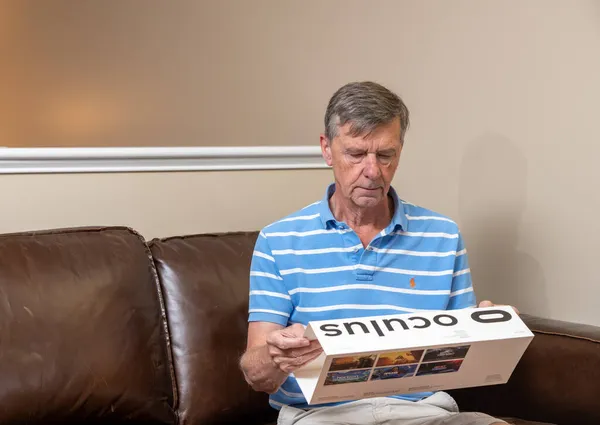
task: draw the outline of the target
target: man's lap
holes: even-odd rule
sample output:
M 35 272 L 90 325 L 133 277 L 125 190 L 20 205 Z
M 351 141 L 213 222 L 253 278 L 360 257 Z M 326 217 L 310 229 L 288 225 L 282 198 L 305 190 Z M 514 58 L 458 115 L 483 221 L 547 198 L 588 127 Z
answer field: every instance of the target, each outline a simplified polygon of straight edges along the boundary
M 439 392 L 430 397 L 418 402 L 389 398 L 372 398 L 324 408 L 318 408 L 307 411 L 287 406 L 282 408 L 279 415 L 278 425 L 340 424 L 357 425 L 488 425 L 496 423 L 502 423 L 502 421 L 481 413 L 460 413 L 453 399 L 447 393 Z

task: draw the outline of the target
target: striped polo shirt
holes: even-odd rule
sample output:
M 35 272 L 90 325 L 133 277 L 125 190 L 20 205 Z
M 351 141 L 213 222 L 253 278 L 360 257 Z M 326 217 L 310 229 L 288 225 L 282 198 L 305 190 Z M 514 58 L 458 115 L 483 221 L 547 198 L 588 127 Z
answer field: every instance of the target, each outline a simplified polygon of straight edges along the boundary
M 357 234 L 346 223 L 336 220 L 329 207 L 329 199 L 335 191 L 335 184 L 331 184 L 322 199 L 262 229 L 256 242 L 251 264 L 250 283 L 249 321 L 271 322 L 286 326 L 296 323 L 307 325 L 309 321 L 416 312 L 423 310 L 445 310 L 472 307 L 476 305 L 466 251 L 457 224 L 447 217 L 404 201 L 390 188 L 395 207 L 391 222 L 364 248 Z M 278 410 L 284 404 L 300 408 L 310 408 L 295 379 L 292 373 L 278 391 L 270 396 L 270 404 Z M 395 397 L 418 401 L 432 393 L 414 393 Z

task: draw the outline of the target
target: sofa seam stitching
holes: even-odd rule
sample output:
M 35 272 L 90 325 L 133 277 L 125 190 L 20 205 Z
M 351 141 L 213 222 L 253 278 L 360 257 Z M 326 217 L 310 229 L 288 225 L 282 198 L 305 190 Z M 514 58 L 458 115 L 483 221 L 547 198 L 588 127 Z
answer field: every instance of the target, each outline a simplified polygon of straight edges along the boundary
M 175 416 L 176 423 L 179 423 L 179 415 L 178 410 L 179 402 L 179 398 L 177 382 L 174 366 L 171 336 L 166 313 L 166 308 L 162 291 L 162 287 L 152 252 L 143 235 L 132 228 L 127 227 L 128 230 L 141 242 L 149 262 L 150 269 L 155 285 L 155 289 L 159 300 L 159 304 L 161 312 L 161 318 L 164 334 L 164 340 L 166 347 L 167 361 L 169 365 L 169 372 L 171 379 L 171 389 L 173 396 L 173 413 Z
M 531 331 L 547 335 L 561 336 L 576 339 L 584 340 L 595 343 L 600 344 L 600 340 L 598 340 L 591 338 L 578 335 L 576 335 L 565 333 L 549 331 L 545 331 L 537 329 L 532 328 Z

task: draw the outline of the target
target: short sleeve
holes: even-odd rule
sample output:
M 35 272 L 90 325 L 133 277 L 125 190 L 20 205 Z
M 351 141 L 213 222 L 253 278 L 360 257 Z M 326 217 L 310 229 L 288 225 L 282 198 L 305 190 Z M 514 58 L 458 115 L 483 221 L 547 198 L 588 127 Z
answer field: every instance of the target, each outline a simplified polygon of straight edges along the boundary
M 476 297 L 473 289 L 471 273 L 469 265 L 468 255 L 465 247 L 464 240 L 461 234 L 459 233 L 455 259 L 450 300 L 448 307 L 448 309 L 459 309 L 472 307 L 476 307 Z
M 275 323 L 286 326 L 293 309 L 292 301 L 271 251 L 268 240 L 262 231 L 256 241 L 251 263 L 249 280 L 250 282 L 249 305 L 249 322 L 261 321 Z

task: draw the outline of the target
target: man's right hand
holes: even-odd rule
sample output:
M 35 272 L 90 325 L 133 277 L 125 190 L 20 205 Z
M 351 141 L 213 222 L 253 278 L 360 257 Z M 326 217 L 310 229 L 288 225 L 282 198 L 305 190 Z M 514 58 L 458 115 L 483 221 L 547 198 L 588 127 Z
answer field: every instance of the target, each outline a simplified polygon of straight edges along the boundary
M 311 341 L 304 337 L 305 328 L 299 323 L 285 328 L 281 325 L 267 322 L 250 322 L 248 330 L 248 340 L 247 349 L 239 362 L 247 382 L 256 390 L 271 393 L 275 392 L 291 373 L 318 357 L 323 351 L 318 341 Z
M 286 328 L 280 329 L 270 332 L 267 336 L 266 341 L 269 355 L 273 361 L 281 371 L 289 374 L 317 358 L 323 352 L 322 348 L 317 340 L 311 341 L 304 337 L 305 328 L 300 324 L 295 324 Z

